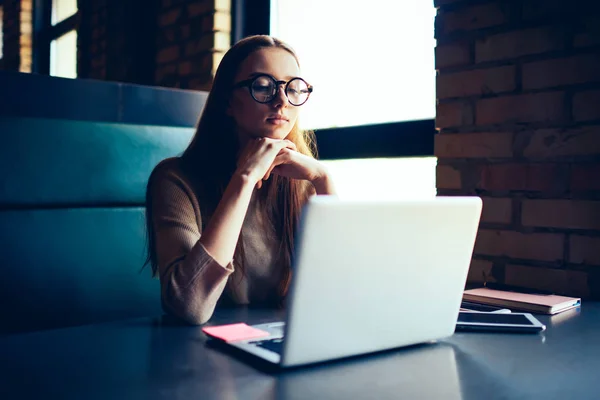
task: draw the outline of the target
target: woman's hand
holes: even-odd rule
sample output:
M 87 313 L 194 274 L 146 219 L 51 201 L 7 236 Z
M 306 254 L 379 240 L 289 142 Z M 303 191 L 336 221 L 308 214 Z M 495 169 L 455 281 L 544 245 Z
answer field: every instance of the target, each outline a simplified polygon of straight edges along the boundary
M 267 138 L 251 139 L 242 152 L 238 160 L 238 164 L 237 173 L 248 178 L 258 188 L 262 188 L 263 179 L 272 167 L 278 154 L 283 150 L 296 150 L 295 144 L 288 140 L 280 140 Z
M 324 165 L 319 161 L 296 151 L 295 148 L 286 147 L 281 149 L 279 153 L 275 158 L 272 164 L 265 174 L 263 180 L 268 180 L 271 174 L 275 174 L 294 179 L 298 179 L 310 181 L 315 187 L 317 194 L 334 194 L 335 192 L 332 181 L 328 172 Z

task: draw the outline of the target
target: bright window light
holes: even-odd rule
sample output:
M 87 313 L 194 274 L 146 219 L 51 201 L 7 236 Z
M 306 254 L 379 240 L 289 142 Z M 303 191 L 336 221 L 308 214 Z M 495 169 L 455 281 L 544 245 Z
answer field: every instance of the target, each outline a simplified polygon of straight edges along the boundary
M 323 161 L 329 170 L 335 184 L 339 197 L 345 199 L 356 199 L 363 200 L 382 199 L 386 200 L 428 198 L 436 195 L 435 173 L 437 161 L 435 157 L 420 157 L 408 158 L 372 159 L 360 159 Z
M 302 76 L 316 87 L 308 103 L 304 105 L 300 122 L 302 128 L 311 129 L 427 119 L 435 118 L 434 20 L 436 11 L 431 0 L 369 0 L 367 13 L 364 5 L 343 0 L 271 0 L 271 34 L 289 43 L 297 52 L 301 62 Z
M 78 10 L 77 4 L 77 0 L 52 0 L 52 24 L 54 25 L 62 21 L 75 14 Z
M 51 42 L 50 57 L 50 74 L 53 76 L 68 78 L 77 78 L 77 32 L 72 30 L 56 39 Z

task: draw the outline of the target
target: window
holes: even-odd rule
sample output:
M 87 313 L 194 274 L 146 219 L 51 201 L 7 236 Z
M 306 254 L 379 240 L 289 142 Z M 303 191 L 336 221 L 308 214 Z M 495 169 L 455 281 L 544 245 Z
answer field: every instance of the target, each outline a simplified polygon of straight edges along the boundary
M 68 78 L 77 78 L 77 31 L 72 29 L 51 41 L 50 46 L 50 75 Z M 52 25 L 55 26 L 75 15 L 77 11 L 77 0 L 52 0 Z
M 365 200 L 376 199 L 384 200 L 399 199 L 410 199 L 425 198 L 435 196 L 437 192 L 435 178 L 435 173 L 437 161 L 435 157 L 405 157 L 401 158 L 350 159 L 346 160 L 323 160 L 333 178 L 340 198 Z
M 77 64 L 76 60 L 77 52 L 77 34 L 75 30 L 72 30 L 67 33 L 54 40 L 51 42 L 50 59 L 50 75 L 55 76 L 69 78 L 77 78 Z
M 271 34 L 289 43 L 298 53 L 302 65 L 302 74 L 316 87 L 303 112 L 303 127 L 311 129 L 350 126 L 376 123 L 431 119 L 435 114 L 434 21 L 436 12 L 432 1 L 416 0 L 370 0 L 367 5 L 352 4 L 346 0 L 271 0 Z
M 435 196 L 437 191 L 435 181 L 436 157 L 425 156 L 433 153 L 434 118 L 435 114 L 434 20 L 436 13 L 432 0 L 370 0 L 365 13 L 365 4 L 353 4 L 345 0 L 271 0 L 270 33 L 289 43 L 297 52 L 301 62 L 302 74 L 315 88 L 310 100 L 303 108 L 300 123 L 302 128 L 315 130 L 319 144 L 319 150 L 335 181 L 340 197 L 349 198 L 414 198 Z M 377 158 L 363 157 L 363 153 L 377 153 Z M 342 158 L 326 160 L 333 152 L 334 158 Z
M 52 25 L 56 25 L 61 22 L 74 15 L 78 11 L 77 4 L 77 0 L 52 0 Z
M 36 34 L 34 48 L 34 72 L 67 78 L 77 78 L 77 39 L 78 15 L 77 0 L 37 0 L 35 10 L 35 28 Z

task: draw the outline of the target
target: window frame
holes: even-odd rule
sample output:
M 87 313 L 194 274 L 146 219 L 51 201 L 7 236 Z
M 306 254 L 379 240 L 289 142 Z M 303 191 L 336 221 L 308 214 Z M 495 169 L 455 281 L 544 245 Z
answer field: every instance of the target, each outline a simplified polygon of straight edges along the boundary
M 340 127 L 314 130 L 321 159 L 328 160 L 370 158 L 421 157 L 429 157 L 434 155 L 435 118 L 430 119 L 383 123 L 344 127 Z M 246 36 L 254 34 L 270 34 L 270 18 L 271 0 L 253 0 L 250 8 L 250 0 L 232 0 L 232 44 Z
M 65 34 L 73 30 L 78 31 L 80 23 L 80 14 L 79 6 L 76 13 L 52 26 L 52 0 L 34 0 L 32 13 L 33 25 L 33 41 L 32 64 L 32 72 L 46 75 L 50 75 L 51 53 L 51 43 Z

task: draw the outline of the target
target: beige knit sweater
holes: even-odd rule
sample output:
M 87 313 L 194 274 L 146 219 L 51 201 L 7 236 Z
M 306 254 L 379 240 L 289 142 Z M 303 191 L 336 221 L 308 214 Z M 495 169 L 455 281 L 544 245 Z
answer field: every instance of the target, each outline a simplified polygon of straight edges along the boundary
M 244 242 L 244 260 L 245 274 L 238 273 L 232 260 L 227 266 L 218 264 L 199 241 L 202 225 L 201 208 L 202 200 L 198 197 L 199 190 L 184 172 L 180 158 L 171 158 L 161 162 L 155 169 L 149 186 L 152 205 L 152 218 L 163 308 L 167 312 L 194 324 L 202 324 L 210 318 L 218 302 L 231 302 L 239 304 L 275 304 L 274 298 L 283 270 L 283 264 L 279 255 L 280 240 L 265 213 L 260 207 L 255 189 L 242 227 L 241 238 Z

